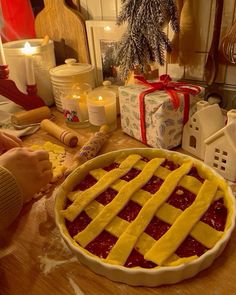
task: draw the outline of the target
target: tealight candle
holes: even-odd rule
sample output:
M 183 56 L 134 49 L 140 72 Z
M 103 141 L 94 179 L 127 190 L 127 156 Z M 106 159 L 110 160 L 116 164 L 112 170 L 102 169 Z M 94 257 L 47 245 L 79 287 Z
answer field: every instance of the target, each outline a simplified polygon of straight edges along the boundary
M 6 61 L 4 52 L 2 42 L 1 35 L 0 38 L 0 65 L 6 65 Z
M 25 55 L 25 60 L 26 78 L 26 84 L 29 85 L 34 85 L 36 84 L 34 72 L 33 60 L 32 56 L 35 52 L 35 50 L 34 48 L 30 46 L 29 42 L 26 42 L 22 51 Z
M 105 124 L 109 126 L 111 130 L 114 130 L 116 127 L 117 112 L 116 109 L 116 96 L 113 92 L 105 90 L 102 90 L 98 89 L 100 90 L 95 90 L 89 93 L 88 96 L 87 100 L 88 110 L 89 120 L 90 124 L 94 126 L 99 127 Z

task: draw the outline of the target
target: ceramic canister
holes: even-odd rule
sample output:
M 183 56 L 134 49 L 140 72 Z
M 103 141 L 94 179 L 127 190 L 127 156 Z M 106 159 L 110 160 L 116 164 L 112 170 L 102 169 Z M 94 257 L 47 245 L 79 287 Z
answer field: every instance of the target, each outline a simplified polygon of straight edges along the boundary
M 73 88 L 75 84 L 79 85 L 85 83 L 90 85 L 92 89 L 95 87 L 94 68 L 91 64 L 81 63 L 77 63 L 75 59 L 66 59 L 65 64 L 55 67 L 50 70 L 50 75 L 53 91 L 55 102 L 57 109 L 62 112 L 63 110 L 61 98 L 69 94 Z
M 22 51 L 26 42 L 29 42 L 30 46 L 33 47 L 35 52 L 32 57 L 33 59 L 33 63 L 35 78 L 37 86 L 37 93 L 44 101 L 46 105 L 51 106 L 54 102 L 52 87 L 50 79 L 49 70 L 56 65 L 55 61 L 54 46 L 53 41 L 49 40 L 48 44 L 43 44 L 43 39 L 23 39 L 25 40 L 20 40 L 8 42 L 3 44 L 4 52 L 7 63 L 9 67 L 9 78 L 13 80 L 20 91 L 27 94 L 26 87 L 25 58 L 24 54 Z

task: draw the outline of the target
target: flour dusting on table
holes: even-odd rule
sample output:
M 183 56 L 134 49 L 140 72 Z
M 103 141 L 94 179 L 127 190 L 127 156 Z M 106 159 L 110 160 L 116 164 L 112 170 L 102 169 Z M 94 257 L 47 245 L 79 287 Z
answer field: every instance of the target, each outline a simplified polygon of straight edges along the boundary
M 47 254 L 45 256 L 41 256 L 39 257 L 40 263 L 40 268 L 42 271 L 44 275 L 46 275 L 53 271 L 54 269 L 63 264 L 77 261 L 78 260 L 74 257 L 68 260 L 56 260 L 48 257 Z
M 75 295 L 85 295 L 85 294 L 75 282 L 72 278 L 68 277 L 69 282 L 75 293 Z
M 38 256 L 40 265 L 40 268 L 44 275 L 46 275 L 53 271 L 60 266 L 67 263 L 78 262 L 77 258 L 73 255 L 60 235 L 58 228 L 54 228 L 51 232 L 52 236 L 51 241 L 50 239 L 48 243 L 45 247 L 44 250 L 45 254 L 41 256 Z

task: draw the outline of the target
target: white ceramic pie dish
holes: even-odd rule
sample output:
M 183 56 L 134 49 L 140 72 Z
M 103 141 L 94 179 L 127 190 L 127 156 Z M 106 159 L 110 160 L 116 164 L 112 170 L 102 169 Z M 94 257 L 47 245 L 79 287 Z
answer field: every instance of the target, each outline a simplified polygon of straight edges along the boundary
M 100 259 L 81 248 L 69 235 L 66 227 L 64 218 L 60 212 L 64 207 L 67 192 L 71 190 L 73 186 L 71 180 L 72 179 L 76 178 L 77 184 L 90 170 L 101 167 L 101 162 L 104 167 L 122 152 L 127 154 L 138 153 L 144 154 L 157 151 L 157 149 L 145 148 L 138 148 L 136 149 L 128 149 L 111 152 L 97 157 L 87 162 L 71 173 L 58 189 L 56 193 L 55 208 L 55 216 L 57 225 L 63 238 L 69 247 L 77 256 L 80 262 L 88 266 L 93 271 L 98 274 L 105 276 L 111 280 L 121 282 L 135 286 L 159 286 L 165 284 L 173 284 L 194 276 L 201 271 L 209 267 L 213 262 L 223 251 L 230 237 L 235 225 L 235 218 L 236 214 L 235 201 L 233 194 L 229 186 L 228 187 L 228 192 L 230 196 L 231 208 L 232 209 L 229 223 L 230 225 L 224 233 L 223 237 L 217 242 L 213 248 L 209 250 L 201 256 L 194 260 L 178 266 L 164 266 L 157 268 L 148 269 L 140 268 L 129 268 L 122 266 L 105 263 Z M 200 161 L 186 155 L 171 151 L 164 151 L 167 156 L 173 154 L 182 159 L 191 158 L 196 164 L 201 166 L 203 170 L 209 171 L 225 182 L 223 178 L 211 168 Z

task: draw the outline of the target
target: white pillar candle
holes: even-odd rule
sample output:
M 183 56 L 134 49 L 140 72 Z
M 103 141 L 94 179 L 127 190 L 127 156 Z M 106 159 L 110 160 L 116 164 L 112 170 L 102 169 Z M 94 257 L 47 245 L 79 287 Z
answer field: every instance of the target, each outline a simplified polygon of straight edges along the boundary
M 26 42 L 24 47 L 22 50 L 22 51 L 25 55 L 25 60 L 26 78 L 26 84 L 29 85 L 34 85 L 36 84 L 34 72 L 33 57 L 31 56 L 35 53 L 35 49 L 34 48 L 30 46 L 29 42 Z
M 88 114 L 87 105 L 87 101 L 86 103 L 87 96 L 83 94 L 79 94 L 81 95 L 74 95 L 73 97 L 77 102 L 77 106 L 78 110 L 81 115 L 81 121 L 89 120 L 88 119 Z
M 87 101 L 89 118 L 90 123 L 95 126 L 100 126 L 104 124 L 110 126 L 111 130 L 116 128 L 116 120 L 117 116 L 116 107 L 116 96 L 113 92 L 99 89 L 100 90 L 95 90 L 89 93 Z
M 0 37 L 0 65 L 6 65 L 6 61 L 3 47 L 1 36 Z

